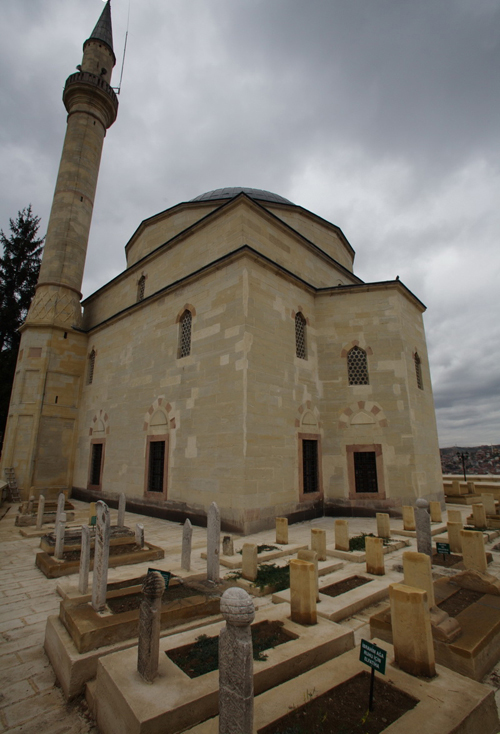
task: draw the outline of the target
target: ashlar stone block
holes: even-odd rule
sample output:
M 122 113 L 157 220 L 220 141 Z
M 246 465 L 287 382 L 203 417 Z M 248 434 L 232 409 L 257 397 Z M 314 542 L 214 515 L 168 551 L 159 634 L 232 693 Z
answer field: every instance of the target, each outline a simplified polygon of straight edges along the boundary
M 311 550 L 316 552 L 319 561 L 325 561 L 327 557 L 326 554 L 326 530 L 313 528 L 311 531 Z
M 415 523 L 415 519 L 414 508 L 411 506 L 402 506 L 403 518 L 403 525 L 405 531 L 415 531 L 416 527 Z
M 317 624 L 316 599 L 316 588 L 314 564 L 296 559 L 290 560 L 290 590 L 291 618 L 294 622 L 305 625 Z
M 284 517 L 276 517 L 276 544 L 288 545 L 288 519 Z
M 377 529 L 377 536 L 380 538 L 388 539 L 391 537 L 390 522 L 390 517 L 388 513 L 376 513 Z
M 365 539 L 366 565 L 366 571 L 371 574 L 378 575 L 384 575 L 385 571 L 383 547 L 383 538 L 375 537 L 367 537 Z
M 462 544 L 461 531 L 463 528 L 462 522 L 448 522 L 447 525 L 448 541 L 450 545 L 450 549 L 452 553 L 462 554 Z
M 435 606 L 435 602 L 431 562 L 429 556 L 423 553 L 410 551 L 403 554 L 404 585 L 424 590 L 427 595 L 427 600 L 429 608 Z
M 479 503 L 472 505 L 472 521 L 473 525 L 477 528 L 485 528 L 487 523 L 486 522 L 486 512 L 483 503 Z
M 435 522 L 438 523 L 442 522 L 442 513 L 441 506 L 440 502 L 434 501 L 429 502 L 430 510 L 431 522 Z
M 466 569 L 484 572 L 487 570 L 487 560 L 484 545 L 483 534 L 477 531 L 461 530 L 460 533 L 462 541 L 462 548 L 463 562 Z
M 349 551 L 349 525 L 347 520 L 337 519 L 335 522 L 335 549 L 343 551 Z
M 389 589 L 390 597 L 392 627 L 395 661 L 400 668 L 409 674 L 417 676 L 433 677 L 436 673 L 434 649 L 427 594 L 424 590 L 403 584 L 392 584 Z
M 244 543 L 242 550 L 242 578 L 252 581 L 256 580 L 258 568 L 257 551 L 257 544 Z

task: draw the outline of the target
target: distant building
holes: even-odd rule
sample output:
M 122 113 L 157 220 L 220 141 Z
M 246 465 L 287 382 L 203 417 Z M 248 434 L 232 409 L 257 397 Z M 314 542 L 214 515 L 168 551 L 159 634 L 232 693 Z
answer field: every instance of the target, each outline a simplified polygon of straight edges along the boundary
M 395 510 L 421 496 L 442 501 L 443 493 L 435 417 L 422 315 L 425 306 L 398 280 L 364 284 L 353 272 L 354 251 L 339 227 L 272 192 L 238 187 L 212 191 L 175 206 L 142 222 L 126 246 L 127 269 L 84 301 L 81 314 L 80 290 L 104 133 L 116 118 L 118 103 L 110 84 L 114 59 L 109 1 L 91 37 L 85 43 L 81 70 L 67 78 L 63 99 L 68 111 L 68 125 L 36 296 L 24 325 L 2 466 L 14 468 L 24 493 L 71 488 L 80 499 L 111 498 L 123 490 L 137 509 L 175 518 L 202 518 L 213 499 L 218 503 L 225 528 L 248 532 L 272 526 L 277 514 L 298 520 L 323 514 L 371 514 L 380 510 Z

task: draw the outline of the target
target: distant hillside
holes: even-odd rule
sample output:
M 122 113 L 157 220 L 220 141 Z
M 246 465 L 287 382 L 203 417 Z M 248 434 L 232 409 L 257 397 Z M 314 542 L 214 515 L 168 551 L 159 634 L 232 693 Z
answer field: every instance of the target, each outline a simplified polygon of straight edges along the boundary
M 452 447 L 440 449 L 442 470 L 444 474 L 462 474 L 462 462 L 456 453 L 466 453 L 470 456 L 466 461 L 466 473 L 478 475 L 485 474 L 500 474 L 500 445 L 484 445 L 476 447 Z

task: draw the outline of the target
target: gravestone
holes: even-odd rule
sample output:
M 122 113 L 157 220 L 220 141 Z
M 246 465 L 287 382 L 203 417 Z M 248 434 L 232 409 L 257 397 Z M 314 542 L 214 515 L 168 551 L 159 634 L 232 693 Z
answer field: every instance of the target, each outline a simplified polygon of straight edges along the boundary
M 447 513 L 447 518 L 448 522 L 455 523 L 459 523 L 463 526 L 462 512 L 459 510 L 455 510 L 449 509 Z
M 496 508 L 494 495 L 490 494 L 481 494 L 482 503 L 484 507 L 487 516 L 491 516 L 496 514 Z
M 302 560 L 313 564 L 315 569 L 316 596 L 316 601 L 319 602 L 319 583 L 318 564 L 318 560 L 317 553 L 314 551 L 302 549 L 297 552 L 297 556 L 298 560 Z
M 221 598 L 220 610 L 227 624 L 221 631 L 219 638 L 219 734 L 253 734 L 253 716 L 254 700 L 253 677 L 253 654 L 251 630 L 251 624 L 255 616 L 253 599 L 241 588 L 233 587 L 226 590 Z
M 376 513 L 377 529 L 377 536 L 381 538 L 387 539 L 391 539 L 390 518 L 389 514 L 385 513 Z
M 152 572 L 147 574 L 142 586 L 143 598 L 140 607 L 139 616 L 138 649 L 138 656 L 137 669 L 142 678 L 147 682 L 152 683 L 158 674 L 162 595 L 165 589 L 165 580 L 159 572 Z
M 65 533 L 66 521 L 66 515 L 64 512 L 60 514 L 60 519 L 56 525 L 55 532 L 56 535 L 55 542 L 54 558 L 59 560 L 63 560 L 64 548 Z
M 226 556 L 230 556 L 234 555 L 234 546 L 233 539 L 229 536 L 223 536 L 222 547 L 222 553 Z
M 427 596 L 425 591 L 402 584 L 393 584 L 389 587 L 390 597 L 392 629 L 395 662 L 403 671 L 416 676 L 433 677 L 436 671 L 434 649 Z
M 181 564 L 181 568 L 185 570 L 190 571 L 191 565 L 191 558 L 192 536 L 192 526 L 188 517 L 183 525 L 182 540 Z
M 460 533 L 463 528 L 462 522 L 447 522 L 448 541 L 450 545 L 450 549 L 451 553 L 455 553 L 462 554 L 462 541 Z
M 144 548 L 144 525 L 139 523 L 137 523 L 135 527 L 135 541 L 136 545 L 140 548 Z
M 475 531 L 461 530 L 460 533 L 462 541 L 462 552 L 465 569 L 483 572 L 487 571 L 487 560 L 484 546 L 483 533 Z
M 403 518 L 403 525 L 405 531 L 415 531 L 416 527 L 415 526 L 415 519 L 414 508 L 411 506 L 402 506 Z
M 467 493 L 470 494 L 476 494 L 475 486 L 475 482 L 471 480 L 467 481 Z
M 257 544 L 244 543 L 242 550 L 242 578 L 252 581 L 256 580 L 258 568 L 257 553 Z
M 276 544 L 288 545 L 288 519 L 284 517 L 276 517 Z
M 221 526 L 220 513 L 216 503 L 212 501 L 207 514 L 207 580 L 218 583 L 220 579 L 220 542 Z
M 87 525 L 82 526 L 80 559 L 79 574 L 79 590 L 80 594 L 84 595 L 88 593 L 88 580 L 90 565 L 90 547 L 91 543 L 90 534 L 90 527 Z
M 318 561 L 326 561 L 326 530 L 313 528 L 311 531 L 311 551 L 315 551 L 317 553 Z
M 125 527 L 125 520 L 126 500 L 126 496 L 124 492 L 119 495 L 118 507 L 118 511 L 117 526 L 121 528 Z
M 432 559 L 432 546 L 431 519 L 428 510 L 429 504 L 426 499 L 420 498 L 416 500 L 415 518 L 416 528 L 417 546 L 418 552 L 427 554 Z
M 29 498 L 27 509 L 27 514 L 30 515 L 33 513 L 33 508 L 35 500 L 35 496 L 33 495 L 32 494 Z
M 290 594 L 291 616 L 292 621 L 304 625 L 312 625 L 317 623 L 316 598 L 316 585 L 314 564 L 293 558 L 290 562 Z
M 106 601 L 107 581 L 109 556 L 110 534 L 110 515 L 108 506 L 102 501 L 96 502 L 96 513 L 97 517 L 96 521 L 94 559 L 92 592 L 92 606 L 97 613 L 105 609 Z
M 45 510 L 45 496 L 41 494 L 39 497 L 38 506 L 37 519 L 36 528 L 41 529 L 43 525 L 43 518 Z
M 56 516 L 55 522 L 56 526 L 60 519 L 61 514 L 64 512 L 66 499 L 64 494 L 60 493 L 58 497 Z
M 432 501 L 428 504 L 430 505 L 430 510 L 431 522 L 442 523 L 442 513 L 441 506 L 440 502 L 436 501 Z
M 349 526 L 347 520 L 337 519 L 335 522 L 335 549 L 342 551 L 350 551 L 349 540 Z
M 485 528 L 487 523 L 486 522 L 486 512 L 483 503 L 472 504 L 472 524 L 477 528 Z
M 433 584 L 431 562 L 428 555 L 418 552 L 407 551 L 403 553 L 403 560 L 404 582 L 405 586 L 413 587 L 424 590 L 427 594 L 427 600 L 429 608 L 434 607 L 435 603 L 434 588 Z
M 383 538 L 365 536 L 366 568 L 367 573 L 378 575 L 384 575 L 385 571 L 383 547 Z

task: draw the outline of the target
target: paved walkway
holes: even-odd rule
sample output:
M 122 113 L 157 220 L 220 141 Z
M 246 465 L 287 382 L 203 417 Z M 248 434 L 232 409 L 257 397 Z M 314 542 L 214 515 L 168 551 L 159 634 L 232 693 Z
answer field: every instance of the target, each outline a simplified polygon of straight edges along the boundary
M 58 614 L 60 598 L 56 592 L 57 580 L 47 580 L 35 566 L 35 554 L 39 549 L 39 538 L 23 538 L 14 524 L 17 507 L 4 505 L 0 512 L 0 732 L 31 734 L 97 734 L 83 698 L 67 705 L 57 684 L 49 662 L 43 650 L 44 633 L 47 615 Z M 180 564 L 181 540 L 181 528 L 179 524 L 126 512 L 126 524 L 133 528 L 138 521 L 145 526 L 145 539 L 164 548 L 167 558 L 154 564 L 158 568 L 174 568 Z M 292 525 L 289 532 L 291 543 L 309 543 L 311 526 L 327 529 L 329 542 L 333 542 L 334 518 L 320 518 L 313 521 Z M 368 619 L 378 606 L 374 606 L 344 621 L 344 625 L 354 629 L 357 643 L 361 637 L 369 637 Z M 193 527 L 193 569 L 202 571 L 206 567 L 199 554 L 206 544 L 206 529 Z M 376 524 L 373 518 L 350 518 L 350 536 L 363 532 L 375 532 Z M 139 564 L 133 567 L 110 569 L 109 581 L 146 572 L 148 564 Z M 392 568 L 401 563 L 402 550 L 386 558 L 386 569 L 394 580 L 401 580 L 401 575 Z M 496 689 L 497 704 L 500 708 L 500 663 L 486 681 Z M 264 531 L 245 539 L 247 542 L 274 543 L 274 531 Z M 75 523 L 87 522 L 88 504 L 73 500 L 76 510 Z M 494 562 L 490 567 L 491 572 L 500 577 L 500 553 L 494 553 Z M 391 520 L 391 528 L 402 528 L 402 520 Z M 256 599 L 259 608 L 270 603 L 270 599 Z M 76 577 L 72 575 L 65 583 L 74 584 Z M 112 523 L 116 522 L 116 511 L 112 511 Z M 350 564 L 358 572 L 360 565 Z M 467 512 L 464 507 L 463 513 L 464 521 Z M 242 544 L 236 539 L 236 547 Z

